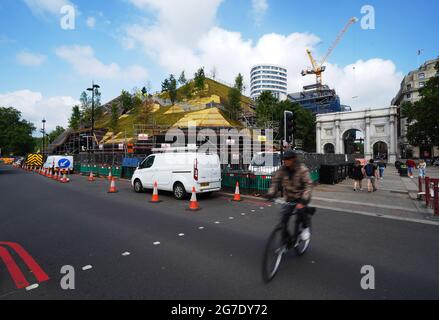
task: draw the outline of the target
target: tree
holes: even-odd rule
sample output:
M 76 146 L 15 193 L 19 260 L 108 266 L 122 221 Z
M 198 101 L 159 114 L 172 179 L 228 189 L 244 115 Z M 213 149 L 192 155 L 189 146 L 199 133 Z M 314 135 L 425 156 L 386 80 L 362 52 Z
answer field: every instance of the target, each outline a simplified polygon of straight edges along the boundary
M 182 86 L 186 85 L 187 81 L 186 76 L 185 78 L 185 73 L 183 70 L 178 80 L 178 83 Z
M 169 79 L 165 79 L 162 83 L 162 93 L 164 92 L 168 92 L 169 90 L 170 82 L 169 84 Z
M 130 111 L 134 108 L 133 98 L 131 94 L 127 91 L 126 90 L 122 90 L 120 97 L 120 101 L 122 109 L 122 114 L 125 114 Z
M 50 132 L 48 137 L 49 143 L 53 143 L 61 134 L 65 132 L 65 130 L 64 128 L 60 126 L 56 126 L 55 131 L 54 129 L 51 133 Z
M 172 104 L 174 104 L 177 98 L 177 82 L 174 76 L 174 75 L 171 74 L 169 78 L 169 86 L 168 90 L 170 99 Z
M 407 137 L 410 144 L 422 146 L 423 145 L 428 146 L 439 145 L 439 62 L 437 62 L 435 67 L 438 72 L 435 77 L 432 77 L 420 91 L 421 99 L 413 104 L 409 102 L 406 102 L 401 105 L 402 115 L 407 118 L 408 127 L 407 130 Z
M 119 113 L 119 109 L 117 103 L 113 102 L 111 106 L 111 116 L 110 123 L 109 127 L 113 130 L 114 133 L 117 129 L 118 125 Z
M 77 130 L 79 129 L 81 122 L 81 116 L 80 107 L 77 105 L 76 105 L 72 108 L 72 112 L 71 116 L 69 120 L 69 127 L 76 131 Z
M 204 90 L 205 82 L 206 77 L 205 76 L 204 67 L 202 67 L 195 73 L 194 78 L 194 84 L 196 89 L 200 91 Z
M 4 107 L 0 107 L 0 147 L 3 155 L 25 155 L 30 152 L 33 152 L 35 145 L 35 140 L 32 136 L 33 131 L 37 128 L 31 123 L 21 119 L 21 112 L 11 107 L 8 108 Z
M 273 119 L 274 113 L 273 111 L 278 101 L 272 94 L 270 91 L 264 91 L 256 100 L 256 122 L 259 127 L 268 128 L 269 126 L 269 122 L 278 121 Z
M 85 126 L 90 127 L 91 127 L 91 99 L 88 95 L 86 91 L 83 91 L 80 96 L 80 101 L 81 105 L 80 107 L 81 121 Z
M 241 97 L 243 86 L 243 78 L 241 74 L 238 74 L 238 75 L 235 80 L 235 84 L 234 87 L 229 90 L 228 97 L 228 103 L 226 107 L 226 109 L 228 112 L 230 117 L 235 120 L 239 117 L 239 115 L 242 111 L 241 101 Z
M 235 88 L 237 88 L 240 92 L 241 93 L 245 90 L 244 85 L 244 81 L 243 76 L 239 73 L 235 80 Z

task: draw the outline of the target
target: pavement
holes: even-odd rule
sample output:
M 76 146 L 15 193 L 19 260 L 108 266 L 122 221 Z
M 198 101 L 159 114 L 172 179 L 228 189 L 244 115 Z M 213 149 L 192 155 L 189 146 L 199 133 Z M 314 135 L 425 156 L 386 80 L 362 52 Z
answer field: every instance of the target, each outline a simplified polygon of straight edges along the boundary
M 24 263 L 14 250 L 9 251 L 31 286 L 18 290 L 6 265 L 0 259 L 0 299 L 201 299 L 252 299 L 256 300 L 301 299 L 439 299 L 439 231 L 439 225 L 396 220 L 320 208 L 313 220 L 313 236 L 310 251 L 302 258 L 289 252 L 283 261 L 277 277 L 267 286 L 261 279 L 261 259 L 266 240 L 279 219 L 279 207 L 259 200 L 247 198 L 238 203 L 230 202 L 230 196 L 218 194 L 211 197 L 199 197 L 201 210 L 197 212 L 186 211 L 190 201 L 175 201 L 171 195 L 160 193 L 162 203 L 150 204 L 151 193 L 135 194 L 127 181 L 117 180 L 118 194 L 108 194 L 109 182 L 102 179 L 88 183 L 86 177 L 73 176 L 70 183 L 64 184 L 18 169 L 2 166 L 0 170 L 1 219 L 0 230 L 0 242 L 5 241 L 19 243 L 49 276 L 49 280 L 38 283 L 35 270 Z M 374 267 L 376 282 L 375 290 L 363 290 L 361 269 L 367 265 Z M 60 284 L 66 274 L 60 272 L 65 265 L 75 269 L 75 290 L 63 290 Z M 329 191 L 319 190 L 315 193 L 329 198 Z M 353 196 L 346 198 L 353 201 L 359 200 Z M 395 201 L 394 206 L 405 206 Z

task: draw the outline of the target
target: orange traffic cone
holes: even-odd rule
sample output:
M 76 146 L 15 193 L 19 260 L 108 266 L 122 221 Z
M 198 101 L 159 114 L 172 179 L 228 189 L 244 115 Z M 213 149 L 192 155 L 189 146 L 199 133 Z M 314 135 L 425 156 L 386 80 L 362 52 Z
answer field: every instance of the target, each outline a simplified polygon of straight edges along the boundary
M 95 179 L 93 175 L 93 172 L 91 171 L 89 176 L 88 181 L 91 182 L 95 181 Z
M 61 183 L 67 183 L 71 181 L 67 178 L 67 176 L 66 171 L 64 171 L 63 174 L 63 176 L 60 180 Z
M 50 169 L 49 168 L 47 177 L 50 179 L 52 178 L 52 170 Z
M 111 181 L 113 180 L 111 167 L 109 170 L 108 180 Z
M 109 193 L 116 193 L 118 192 L 116 188 L 115 180 L 114 177 L 111 181 L 110 188 L 108 192 Z
M 192 192 L 192 196 L 190 202 L 189 210 L 192 211 L 196 211 L 200 210 L 198 203 L 196 194 L 196 190 L 195 187 L 193 187 Z
M 234 196 L 233 201 L 238 202 L 242 201 L 241 199 L 239 186 L 239 182 L 237 182 L 236 185 L 235 195 Z
M 157 203 L 162 202 L 159 199 L 158 191 L 158 187 L 157 182 L 154 182 L 154 186 L 153 195 L 151 200 L 150 203 Z
M 53 176 L 53 180 L 58 181 L 59 179 L 59 171 L 55 171 L 55 174 Z

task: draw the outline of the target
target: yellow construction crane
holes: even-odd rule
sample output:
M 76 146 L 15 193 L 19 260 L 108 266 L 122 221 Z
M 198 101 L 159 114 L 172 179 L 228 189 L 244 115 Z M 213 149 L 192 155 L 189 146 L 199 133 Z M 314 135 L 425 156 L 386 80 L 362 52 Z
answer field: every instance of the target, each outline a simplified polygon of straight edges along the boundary
M 316 75 L 316 84 L 321 87 L 322 83 L 322 75 L 326 68 L 325 64 L 327 60 L 341 40 L 344 35 L 349 29 L 349 28 L 359 20 L 355 16 L 349 20 L 347 24 L 337 37 L 322 60 L 320 64 L 317 63 L 312 54 L 310 50 L 307 50 L 307 54 L 311 62 L 312 68 L 302 71 L 302 76 L 304 76 L 312 74 Z

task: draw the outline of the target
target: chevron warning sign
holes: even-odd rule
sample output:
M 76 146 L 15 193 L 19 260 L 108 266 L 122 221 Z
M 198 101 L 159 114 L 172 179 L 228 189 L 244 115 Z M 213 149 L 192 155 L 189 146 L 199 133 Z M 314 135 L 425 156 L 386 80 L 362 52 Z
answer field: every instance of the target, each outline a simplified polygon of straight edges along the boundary
M 30 166 L 37 166 L 41 167 L 43 164 L 43 158 L 42 154 L 29 154 L 27 157 L 26 164 Z

